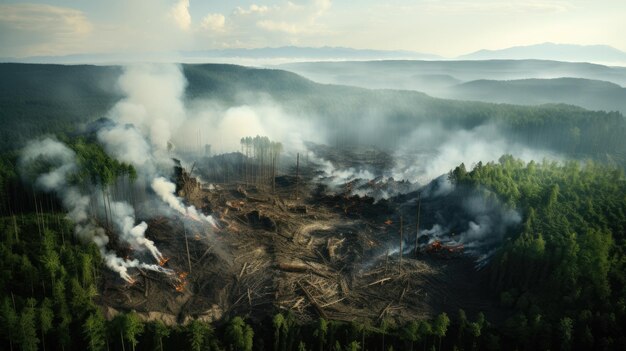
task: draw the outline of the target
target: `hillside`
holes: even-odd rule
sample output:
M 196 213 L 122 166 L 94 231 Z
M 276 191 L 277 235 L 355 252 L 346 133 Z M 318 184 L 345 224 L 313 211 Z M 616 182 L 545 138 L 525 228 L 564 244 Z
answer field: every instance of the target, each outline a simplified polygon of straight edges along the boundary
M 557 105 L 529 107 L 436 99 L 418 92 L 385 90 L 380 91 L 344 86 L 318 84 L 286 71 L 248 68 L 239 66 L 207 64 L 182 66 L 184 75 L 188 82 L 185 93 L 187 103 L 206 100 L 214 101 L 226 107 L 261 103 L 267 97 L 287 113 L 292 121 L 308 121 L 315 124 L 322 142 L 340 139 L 347 144 L 369 144 L 384 148 L 396 148 L 408 141 L 413 130 L 419 126 L 430 129 L 435 125 L 443 125 L 448 134 L 461 130 L 471 130 L 480 126 L 494 125 L 510 138 L 521 143 L 583 157 L 589 156 L 605 158 L 607 154 L 622 159 L 624 145 L 620 144 L 625 126 L 622 115 L 600 112 L 592 112 L 573 107 Z M 18 146 L 30 137 L 44 133 L 55 134 L 105 116 L 112 104 L 121 98 L 113 82 L 122 71 L 117 67 L 33 65 L 6 64 L 0 66 L 7 78 L 2 83 L 1 117 L 5 124 L 2 130 L 3 149 Z M 372 127 L 356 131 L 353 126 L 365 117 Z M 575 127 L 581 134 L 573 138 L 567 134 Z M 429 148 L 437 147 L 442 140 L 434 138 Z
M 448 98 L 479 101 L 528 105 L 537 105 L 551 103 L 563 103 L 580 106 L 587 109 L 594 110 L 618 111 L 626 115 L 626 89 L 616 84 L 606 82 L 575 78 L 558 78 L 556 79 L 532 79 L 505 81 L 481 80 L 469 82 L 457 85 L 449 89 L 445 94 Z
M 437 92 L 441 85 L 435 85 L 435 89 L 431 89 L 428 84 L 422 84 L 418 81 L 414 81 L 413 75 L 428 76 L 448 76 L 455 80 L 465 82 L 482 79 L 496 80 L 543 79 L 569 77 L 607 81 L 626 87 L 626 68 L 620 67 L 612 67 L 589 63 L 580 63 L 539 60 L 493 60 L 429 61 L 389 61 L 349 62 L 309 62 L 282 64 L 279 68 L 294 72 L 313 80 L 324 83 L 341 84 L 348 84 L 369 88 L 410 89 L 422 91 L 429 93 Z M 374 85 L 381 81 L 384 86 Z

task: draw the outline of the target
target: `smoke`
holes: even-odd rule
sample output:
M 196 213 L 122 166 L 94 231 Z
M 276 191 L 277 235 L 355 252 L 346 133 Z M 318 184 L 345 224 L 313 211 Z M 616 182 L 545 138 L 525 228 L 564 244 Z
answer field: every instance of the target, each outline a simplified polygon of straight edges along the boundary
M 503 154 L 509 154 L 525 161 L 546 159 L 560 159 L 560 156 L 552 152 L 535 148 L 507 140 L 504 133 L 494 124 L 484 124 L 471 129 L 455 129 L 446 128 L 440 125 L 423 124 L 419 126 L 401 143 L 401 147 L 394 153 L 395 165 L 390 174 L 397 179 L 404 179 L 425 184 L 463 163 L 468 166 L 481 162 L 485 163 L 498 160 Z
M 206 144 L 211 144 L 214 151 L 220 153 L 235 152 L 241 150 L 240 140 L 244 137 L 260 135 L 282 143 L 286 152 L 304 152 L 306 148 L 302 141 L 323 141 L 325 134 L 320 125 L 305 115 L 286 112 L 284 107 L 279 103 L 266 96 L 245 94 L 241 92 L 241 103 L 225 106 L 220 101 L 206 100 L 194 101 L 187 111 L 188 118 L 173 135 L 173 142 L 179 149 L 203 151 L 202 147 Z M 314 129 L 316 133 L 311 133 Z
M 182 98 L 186 85 L 186 81 L 179 67 L 174 65 L 138 65 L 127 67 L 119 80 L 119 87 L 127 96 L 115 105 L 108 115 L 112 122 L 101 127 L 97 132 L 97 137 L 107 153 L 118 160 L 134 166 L 141 184 L 150 184 L 153 179 L 157 185 L 154 190 L 167 204 L 179 212 L 196 220 L 203 220 L 215 226 L 215 221 L 209 216 L 204 216 L 193 207 L 185 208 L 179 199 L 173 195 L 176 186 L 159 175 L 171 173 L 172 162 L 167 149 L 173 134 L 186 120 L 187 115 Z M 137 223 L 133 207 L 126 202 L 105 200 L 98 190 L 90 194 L 83 193 L 82 188 L 67 181 L 78 168 L 74 152 L 62 143 L 51 139 L 30 142 L 24 150 L 21 159 L 21 167 L 35 185 L 45 191 L 57 193 L 67 211 L 69 219 L 76 224 L 75 233 L 84 240 L 94 242 L 100 250 L 106 265 L 127 281 L 133 281 L 128 271 L 131 268 L 143 268 L 170 273 L 158 265 L 145 264 L 137 259 L 130 260 L 121 258 L 107 248 L 109 240 L 105 230 L 96 224 L 92 204 L 108 203 L 110 219 L 121 242 L 128 244 L 133 250 L 149 252 L 155 260 L 160 261 L 164 258 L 154 243 L 144 236 L 148 227 L 146 222 Z M 106 213 L 106 209 L 96 208 L 101 214 Z M 43 159 L 46 163 L 44 168 L 40 163 Z M 160 191 L 164 186 L 166 191 Z
M 215 227 L 217 226 L 216 222 L 211 216 L 207 216 L 201 213 L 193 206 L 185 207 L 182 202 L 181 199 L 175 196 L 176 185 L 161 176 L 153 180 L 151 184 L 152 188 L 162 201 L 181 214 L 196 221 L 204 221 Z
M 496 199 L 487 198 L 483 196 L 476 195 L 465 199 L 463 203 L 463 207 L 469 216 L 474 218 L 467 223 L 467 229 L 460 234 L 460 242 L 469 248 L 478 248 L 486 246 L 492 247 L 500 243 L 503 239 L 507 229 L 520 223 L 522 217 L 516 210 L 506 207 Z
M 144 64 L 125 67 L 124 73 L 119 79 L 118 85 L 127 97 L 116 104 L 110 112 L 108 116 L 120 126 L 131 125 L 138 128 L 155 149 L 161 151 L 166 150 L 168 142 L 172 139 L 172 131 L 177 129 L 186 120 L 186 113 L 183 98 L 187 82 L 179 66 L 175 65 Z
M 67 216 L 75 225 L 75 234 L 82 240 L 95 243 L 99 249 L 107 267 L 120 274 L 120 277 L 132 283 L 132 279 L 128 273 L 128 268 L 137 267 L 167 272 L 158 266 L 146 264 L 139 261 L 122 259 L 108 249 L 109 238 L 104 229 L 96 225 L 89 213 L 92 199 L 89 195 L 82 193 L 80 187 L 69 182 L 72 174 L 78 170 L 75 152 L 62 143 L 52 139 L 48 138 L 41 140 L 30 141 L 22 151 L 18 167 L 23 178 L 30 181 L 41 190 L 54 193 L 61 199 L 63 206 L 68 210 Z M 117 225 L 121 241 L 129 244 L 136 250 L 148 250 L 158 260 L 163 257 L 152 241 L 148 240 L 144 235 L 147 225 L 143 222 L 135 226 L 134 212 L 128 204 L 113 202 L 111 206 L 112 219 Z
M 422 209 L 426 215 L 421 218 L 425 223 L 425 227 L 420 231 L 417 245 L 422 246 L 438 241 L 451 245 L 463 244 L 465 253 L 476 258 L 480 265 L 486 263 L 493 253 L 501 244 L 510 231 L 521 223 L 522 217 L 518 210 L 504 204 L 491 192 L 485 189 L 467 189 L 463 187 L 456 187 L 448 181 L 444 181 L 445 176 L 441 176 L 422 189 L 421 193 Z M 415 208 L 408 206 L 408 211 L 413 212 Z

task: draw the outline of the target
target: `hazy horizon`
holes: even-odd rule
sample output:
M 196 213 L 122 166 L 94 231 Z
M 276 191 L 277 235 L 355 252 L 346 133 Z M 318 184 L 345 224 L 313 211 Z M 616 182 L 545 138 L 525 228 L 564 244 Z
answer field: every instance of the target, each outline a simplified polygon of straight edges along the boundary
M 437 55 L 451 58 L 481 50 L 497 50 L 515 46 L 525 46 L 549 42 L 582 45 L 607 45 L 626 52 L 626 41 L 621 34 L 626 32 L 626 24 L 622 19 L 626 9 L 626 3 L 615 0 L 604 0 L 591 3 L 579 0 L 520 0 L 504 3 L 492 0 L 456 1 L 425 0 L 415 1 L 396 0 L 382 4 L 367 0 L 356 6 L 341 0 L 271 1 L 255 2 L 247 0 L 224 3 L 211 3 L 194 0 L 140 0 L 129 3 L 117 0 L 104 3 L 95 3 L 73 0 L 27 2 L 3 0 L 0 4 L 0 57 L 24 58 L 34 56 L 59 56 L 81 54 L 116 54 L 120 55 L 241 48 L 257 48 L 290 46 L 307 47 L 334 47 L 394 51 L 398 50 Z

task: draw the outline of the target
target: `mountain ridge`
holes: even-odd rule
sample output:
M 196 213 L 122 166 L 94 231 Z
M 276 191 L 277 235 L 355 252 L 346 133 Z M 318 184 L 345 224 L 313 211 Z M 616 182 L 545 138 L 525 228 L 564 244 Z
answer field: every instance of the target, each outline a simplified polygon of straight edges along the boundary
M 502 49 L 491 50 L 487 49 L 478 50 L 468 54 L 458 56 L 457 59 L 480 60 L 507 59 L 534 59 L 573 62 L 611 63 L 615 64 L 617 63 L 626 64 L 626 52 L 607 45 L 587 45 L 565 44 L 547 42 L 543 43 L 523 46 L 514 46 Z

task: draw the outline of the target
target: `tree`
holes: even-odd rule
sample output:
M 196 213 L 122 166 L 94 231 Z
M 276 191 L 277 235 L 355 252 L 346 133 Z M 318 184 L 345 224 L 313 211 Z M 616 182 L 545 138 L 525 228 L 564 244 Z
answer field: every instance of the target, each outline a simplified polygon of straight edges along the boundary
M 426 348 L 426 345 L 428 338 L 432 333 L 432 328 L 431 324 L 427 321 L 420 321 L 418 329 L 419 338 L 423 341 L 423 350 L 427 349 Z
M 36 333 L 35 318 L 35 307 L 36 302 L 34 298 L 29 298 L 26 303 L 26 305 L 23 309 L 21 313 L 19 321 L 20 335 L 20 342 L 22 350 L 27 351 L 36 351 L 39 340 Z
M 45 351 L 45 336 L 52 328 L 52 326 L 54 315 L 52 308 L 52 303 L 49 298 L 44 298 L 40 306 L 39 310 L 40 332 L 41 330 L 42 344 L 43 350 Z
M 568 317 L 563 317 L 559 322 L 558 330 L 561 343 L 561 350 L 567 350 L 571 349 L 571 345 L 573 328 L 573 320 Z
M 438 349 L 441 350 L 441 346 L 442 338 L 445 337 L 448 328 L 450 323 L 450 319 L 449 318 L 445 312 L 443 312 L 436 317 L 433 323 L 433 332 L 438 338 L 439 342 Z
M 241 317 L 237 316 L 230 321 L 226 329 L 226 339 L 229 345 L 233 347 L 236 351 L 251 351 L 253 346 L 253 337 L 254 333 L 251 327 L 245 323 L 245 322 Z
M 411 343 L 410 344 L 409 350 L 413 350 L 414 342 L 418 341 L 419 333 L 419 324 L 417 321 L 413 320 L 414 321 L 411 321 L 403 327 L 400 331 L 400 338 Z
M 169 328 L 162 322 L 162 321 L 158 320 L 153 323 L 154 329 L 154 333 L 155 343 L 157 346 L 157 350 L 162 351 L 164 350 L 163 345 L 163 341 L 162 339 L 169 336 L 170 332 Z
M 283 315 L 279 313 L 274 316 L 272 321 L 274 329 L 274 351 L 278 351 L 280 348 L 281 343 L 281 339 L 285 339 L 281 337 L 282 331 L 284 328 L 285 323 L 285 319 Z
M 132 349 L 134 351 L 136 346 L 138 342 L 137 337 L 142 334 L 143 330 L 144 330 L 144 326 L 143 322 L 139 318 L 139 317 L 134 311 L 125 315 L 124 322 L 124 339 L 131 343 Z
M 361 350 L 361 345 L 356 341 L 351 341 L 345 348 L 346 351 L 357 351 Z
M 327 321 L 323 318 L 319 318 L 316 327 L 314 331 L 313 336 L 317 338 L 318 346 L 318 351 L 322 351 L 326 343 L 326 339 L 328 331 L 328 325 Z
M 188 325 L 188 333 L 190 338 L 191 350 L 196 351 L 201 351 L 212 333 L 212 329 L 209 324 L 196 319 Z
M 385 341 L 387 332 L 392 326 L 392 322 L 391 320 L 387 318 L 383 318 L 381 321 L 380 325 L 380 329 L 382 333 L 382 349 L 385 350 Z
M 19 318 L 14 308 L 10 298 L 7 296 L 5 296 L 2 303 L 0 314 L 0 332 L 6 337 L 9 342 L 10 348 L 12 351 L 13 347 L 13 343 L 17 338 L 19 329 L 18 328 Z
M 84 328 L 83 332 L 87 339 L 87 343 L 90 351 L 96 351 L 103 350 L 105 346 L 105 321 L 103 316 L 99 309 L 96 309 L 94 312 L 90 313 L 84 323 L 83 328 Z

